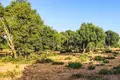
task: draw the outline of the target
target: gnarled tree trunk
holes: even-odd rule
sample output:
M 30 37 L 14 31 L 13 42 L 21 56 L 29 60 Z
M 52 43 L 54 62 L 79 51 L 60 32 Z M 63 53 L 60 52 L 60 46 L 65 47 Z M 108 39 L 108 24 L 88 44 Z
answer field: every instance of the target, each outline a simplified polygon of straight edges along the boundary
M 3 28 L 7 37 L 7 39 L 6 39 L 9 46 L 12 52 L 13 57 L 16 58 L 17 57 L 15 48 L 13 42 L 13 41 L 11 37 L 10 33 L 7 26 L 4 21 L 6 20 L 4 18 L 0 18 L 1 21 L 3 25 Z

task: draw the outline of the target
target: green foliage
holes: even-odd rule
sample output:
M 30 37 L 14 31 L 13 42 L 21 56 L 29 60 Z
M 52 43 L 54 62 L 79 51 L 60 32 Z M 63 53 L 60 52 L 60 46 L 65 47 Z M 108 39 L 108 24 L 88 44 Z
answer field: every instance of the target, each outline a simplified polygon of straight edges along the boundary
M 78 62 L 69 62 L 67 66 L 68 68 L 77 69 L 82 68 L 82 64 Z
M 102 75 L 111 74 L 120 74 L 120 65 L 118 66 L 112 68 L 114 69 L 108 70 L 109 69 L 104 69 L 100 70 L 99 74 L 104 74 Z
M 88 55 L 86 54 L 81 54 L 79 58 L 82 62 L 88 61 L 89 59 Z
M 0 18 L 4 16 L 4 8 L 0 2 Z
M 105 69 L 101 69 L 99 73 L 100 74 L 104 75 L 108 74 L 112 74 L 113 72 L 111 70 Z
M 88 76 L 88 80 L 107 80 L 99 76 Z
M 6 78 L 10 77 L 12 79 L 16 79 L 14 78 L 22 73 L 15 70 L 12 71 L 2 72 L 0 74 L 0 78 Z
M 63 65 L 65 63 L 63 62 L 52 62 L 52 65 Z
M 68 56 L 70 57 L 66 57 L 65 60 L 72 60 L 72 57 Z
M 53 53 L 51 52 L 46 55 L 48 56 L 58 56 L 58 54 L 57 53 Z
M 103 63 L 102 64 L 98 64 L 95 66 L 105 66 L 105 64 Z
M 35 60 L 28 59 L 30 58 L 25 58 L 21 56 L 17 57 L 18 58 L 13 58 L 10 56 L 6 57 L 3 57 L 1 60 L 1 62 L 7 63 L 10 62 L 14 64 L 29 64 L 33 62 Z
M 103 60 L 104 65 L 105 64 L 108 64 L 110 62 L 107 60 Z
M 93 70 L 97 67 L 94 65 L 89 65 L 88 68 L 88 70 Z
M 120 69 L 115 69 L 117 70 L 113 70 L 113 74 L 120 74 Z
M 37 11 L 32 9 L 31 4 L 26 0 L 14 0 L 7 6 L 5 7 L 4 8 L 0 2 L 0 17 L 4 18 L 4 22 L 10 34 L 11 39 L 13 42 L 14 47 L 18 55 L 23 55 L 23 56 L 27 55 L 31 53 L 39 53 L 42 49 L 42 51 L 46 50 L 50 50 L 52 51 L 56 50 L 60 50 L 63 52 L 81 52 L 81 51 L 85 52 L 86 50 L 89 51 L 93 51 L 98 48 L 103 48 L 106 41 L 106 45 L 109 46 L 113 46 L 117 45 L 119 39 L 119 35 L 116 33 L 112 31 L 107 31 L 105 36 L 105 33 L 103 29 L 91 23 L 82 23 L 80 29 L 76 30 L 77 31 L 68 30 L 64 32 L 59 32 L 53 29 L 49 26 L 45 25 L 43 20 L 41 18 Z M 2 24 L 0 20 L 0 48 L 9 48 L 9 46 L 8 41 L 9 43 L 8 37 L 4 36 L 7 34 L 5 32 Z M 80 57 L 81 62 L 82 61 L 85 61 L 89 59 L 88 56 L 84 56 L 86 55 Z M 34 60 L 38 58 L 36 55 L 33 55 L 29 57 Z M 47 55 L 48 56 L 53 55 L 51 54 L 48 54 L 43 56 L 45 59 Z M 56 54 L 52 54 L 54 55 L 56 55 Z M 62 51 L 63 50 L 65 51 Z
M 115 57 L 113 56 L 107 56 L 109 57 L 105 57 L 105 59 L 115 59 Z
M 105 32 L 107 36 L 106 37 L 106 45 L 110 47 L 111 46 L 116 46 L 114 45 L 118 44 L 119 38 L 119 36 L 116 32 L 109 30 Z
M 84 76 L 81 74 L 72 74 L 72 76 L 71 77 L 75 79 L 83 78 Z
M 22 60 L 24 58 L 18 58 L 16 59 L 9 56 L 8 57 L 4 57 L 2 58 L 2 62 L 10 62 L 14 63 Z
M 75 40 L 76 36 L 76 32 L 69 30 L 68 30 L 64 32 L 61 32 L 62 38 L 64 41 L 62 41 L 62 46 L 65 47 L 65 48 L 67 52 L 71 52 L 72 51 L 70 50 L 75 48 L 75 43 L 76 45 Z
M 53 60 L 49 58 L 47 58 L 43 59 L 45 58 L 36 60 L 35 64 L 36 63 L 50 63 L 55 62 Z
M 116 57 L 117 57 L 119 53 L 117 52 L 113 52 L 113 56 Z
M 94 48 L 99 47 L 104 44 L 105 36 L 105 34 L 102 28 L 98 28 L 100 27 L 94 25 L 91 23 L 83 23 L 78 31 L 78 33 L 80 37 L 80 41 L 78 41 L 82 43 L 77 45 L 82 46 L 79 48 L 86 49 L 93 50 Z
M 115 69 L 120 69 L 120 65 L 117 66 L 112 68 Z
M 112 50 L 108 49 L 104 51 L 106 52 L 104 53 L 112 53 Z
M 104 59 L 104 58 L 100 56 L 96 56 L 95 59 L 97 61 L 103 61 Z

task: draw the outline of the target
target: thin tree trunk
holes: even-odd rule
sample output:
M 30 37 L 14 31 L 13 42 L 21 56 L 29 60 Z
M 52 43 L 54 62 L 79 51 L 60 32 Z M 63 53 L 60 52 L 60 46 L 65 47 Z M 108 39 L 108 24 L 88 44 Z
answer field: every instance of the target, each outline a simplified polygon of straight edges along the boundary
M 12 51 L 12 54 L 15 59 L 17 57 L 15 48 L 14 47 L 13 41 L 11 37 L 8 29 L 4 22 L 4 20 L 5 19 L 1 18 L 0 19 L 3 25 L 4 30 L 8 39 L 7 38 L 7 42 L 9 46 Z
M 86 48 L 83 49 L 83 55 L 86 51 Z
M 111 46 L 109 44 L 109 49 L 111 49 Z
M 85 45 L 83 42 L 83 54 L 84 54 L 86 50 Z

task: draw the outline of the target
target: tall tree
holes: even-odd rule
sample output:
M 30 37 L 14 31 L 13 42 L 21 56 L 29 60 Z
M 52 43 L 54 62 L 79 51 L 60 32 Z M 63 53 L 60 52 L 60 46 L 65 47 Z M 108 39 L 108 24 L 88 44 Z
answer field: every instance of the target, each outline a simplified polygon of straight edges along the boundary
M 15 49 L 17 50 L 17 53 L 21 54 L 25 54 L 30 53 L 35 51 L 39 51 L 39 49 L 40 51 L 39 46 L 41 46 L 40 42 L 41 44 L 40 32 L 44 25 L 43 26 L 43 22 L 40 17 L 39 14 L 36 13 L 36 10 L 32 10 L 30 3 L 24 2 L 20 3 L 16 2 L 13 2 L 5 8 L 5 15 L 4 15 L 9 26 L 9 30 L 11 34 L 15 45 Z
M 1 17 L 0 15 L 1 27 L 2 25 L 1 30 L 4 31 L 5 36 L 4 34 L 5 37 L 6 35 L 6 39 L 9 46 L 12 51 L 14 59 L 15 57 L 16 59 L 16 51 L 14 46 L 13 39 L 10 32 L 9 28 L 9 24 L 8 24 L 4 15 L 5 14 L 5 10 L 2 6 L 0 3 L 0 13 Z
M 67 31 L 60 33 L 63 35 L 65 35 L 63 36 L 67 38 L 66 39 L 64 43 L 63 42 L 64 46 L 66 46 L 66 50 L 69 51 L 74 48 L 75 48 L 75 44 L 74 40 L 75 42 L 76 32 L 75 31 L 67 30 Z
M 116 46 L 114 45 L 118 44 L 119 40 L 119 36 L 116 32 L 109 30 L 105 32 L 107 36 L 106 37 L 106 45 L 110 47 L 109 48 L 112 46 Z
M 105 38 L 105 34 L 102 28 L 98 28 L 100 27 L 94 25 L 91 23 L 83 23 L 78 31 L 78 33 L 81 39 L 80 40 L 80 44 L 81 42 L 80 46 L 82 47 L 83 51 L 84 54 L 87 48 L 88 49 L 90 50 L 97 47 L 98 45 L 96 44 L 102 44 L 103 46 Z

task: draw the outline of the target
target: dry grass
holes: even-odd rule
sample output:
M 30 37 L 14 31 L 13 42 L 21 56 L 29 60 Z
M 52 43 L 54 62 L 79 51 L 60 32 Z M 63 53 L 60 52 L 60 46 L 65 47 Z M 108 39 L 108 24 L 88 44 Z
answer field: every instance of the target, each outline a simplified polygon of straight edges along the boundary
M 114 66 L 117 66 L 120 61 L 120 54 L 116 59 L 110 60 L 109 59 L 110 63 L 109 63 L 104 66 L 96 66 L 96 69 L 91 71 L 92 70 L 88 70 L 88 66 L 91 65 L 88 63 L 93 62 L 91 63 L 95 65 L 97 64 L 101 64 L 101 62 L 96 61 L 92 60 L 91 62 L 90 57 L 94 58 L 96 56 L 100 56 L 105 57 L 112 56 L 112 54 L 94 54 L 90 53 L 92 54 L 87 54 L 87 57 L 86 57 L 83 55 L 78 54 L 72 55 L 74 54 L 70 55 L 64 55 L 50 56 L 46 57 L 52 59 L 54 61 L 59 62 L 63 62 L 66 64 L 62 65 L 52 65 L 52 63 L 48 63 L 40 64 L 41 63 L 34 64 L 30 65 L 32 64 L 17 64 L 5 63 L 7 64 L 2 63 L 0 68 L 0 72 L 12 71 L 13 69 L 14 71 L 15 67 L 17 72 L 21 71 L 20 72 L 24 71 L 23 75 L 21 74 L 20 73 L 19 77 L 22 76 L 20 80 L 88 80 L 87 77 L 91 76 L 95 77 L 92 75 L 94 75 L 98 74 L 97 76 L 103 77 L 100 79 L 102 80 L 102 78 L 105 78 L 105 80 L 113 80 L 111 79 L 115 80 L 119 80 L 120 79 L 120 75 L 113 75 L 112 74 L 113 78 L 111 76 L 107 75 L 103 76 L 104 75 L 100 75 L 98 73 L 101 69 L 105 68 L 103 69 L 110 69 Z M 79 62 L 83 64 L 83 68 L 79 69 L 70 69 L 65 66 L 69 63 L 67 62 Z M 71 78 L 72 75 L 75 74 L 80 74 L 80 76 L 82 72 L 83 77 L 81 77 L 78 79 Z M 0 80 L 10 80 L 9 76 L 8 78 L 0 78 Z M 84 56 L 86 60 L 85 62 L 84 60 Z M 80 58 L 83 57 L 83 59 Z
M 28 66 L 28 64 L 12 64 L 12 63 L 6 63 L 4 65 L 0 66 L 0 80 L 13 80 L 11 79 L 11 76 L 13 76 L 17 78 L 22 76 L 22 73 L 24 71 L 24 68 L 27 66 Z M 1 63 L 0 63 L 1 64 Z M 3 63 L 2 64 L 3 64 Z M 29 65 L 30 65 L 30 64 Z

